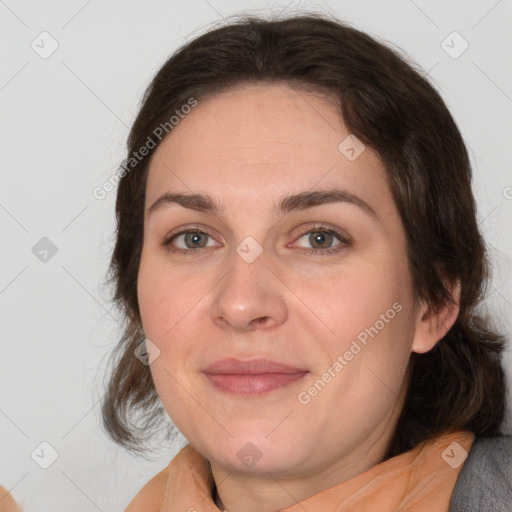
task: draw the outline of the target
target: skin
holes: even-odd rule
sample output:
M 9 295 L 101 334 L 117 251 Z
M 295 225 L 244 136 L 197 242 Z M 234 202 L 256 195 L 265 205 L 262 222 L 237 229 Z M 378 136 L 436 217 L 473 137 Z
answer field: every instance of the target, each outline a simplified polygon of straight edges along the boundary
M 232 512 L 262 512 L 279 510 L 356 476 L 382 461 L 402 407 L 407 384 L 406 371 L 411 352 L 426 353 L 445 334 L 457 318 L 458 306 L 447 307 L 434 316 L 424 303 L 414 303 L 404 229 L 385 179 L 386 173 L 378 154 L 367 147 L 355 161 L 349 161 L 337 148 L 349 133 L 332 102 L 323 96 L 283 85 L 258 84 L 232 89 L 203 100 L 172 131 L 153 154 L 147 182 L 144 239 L 138 281 L 138 297 L 145 336 L 160 348 L 160 355 L 150 366 L 156 389 L 169 416 L 194 447 L 209 460 L 218 489 L 217 505 Z M 240 397 L 215 389 L 201 371 L 207 364 L 229 355 L 245 359 L 263 357 L 309 370 L 306 378 L 261 396 Z M 352 203 L 337 202 L 277 215 L 273 205 L 289 193 L 340 188 L 360 197 L 374 209 L 376 218 Z M 298 393 L 308 390 L 366 328 L 374 325 L 397 302 L 402 308 L 307 405 L 299 402 Z M 196 211 L 170 203 L 148 214 L 149 207 L 165 192 L 206 193 L 225 204 L 221 214 Z M 172 248 L 192 250 L 189 254 L 169 251 L 162 243 L 170 233 L 195 224 L 207 234 L 201 239 L 206 248 L 198 251 L 184 236 L 175 237 Z M 264 251 L 250 264 L 235 251 L 247 236 L 253 237 Z M 315 221 L 351 237 L 347 245 L 334 237 L 315 245 Z M 236 454 L 249 442 L 256 446 L 262 458 L 249 468 Z M 341 250 L 327 255 L 324 247 Z

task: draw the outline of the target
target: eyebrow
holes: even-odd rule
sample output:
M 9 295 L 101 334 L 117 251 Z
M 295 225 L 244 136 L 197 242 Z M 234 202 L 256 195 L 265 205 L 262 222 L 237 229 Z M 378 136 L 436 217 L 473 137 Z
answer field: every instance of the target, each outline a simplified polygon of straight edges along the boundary
M 303 210 L 317 206 L 332 203 L 347 203 L 352 204 L 358 207 L 367 214 L 378 220 L 380 220 L 378 215 L 372 207 L 360 197 L 347 191 L 336 189 L 330 189 L 328 190 L 306 191 L 286 196 L 273 206 L 275 214 L 286 214 L 295 210 Z M 153 212 L 161 209 L 167 205 L 177 204 L 185 208 L 203 212 L 208 212 L 218 215 L 222 215 L 224 211 L 224 206 L 209 196 L 204 194 L 174 193 L 169 192 L 162 195 L 154 202 L 148 210 L 148 216 Z

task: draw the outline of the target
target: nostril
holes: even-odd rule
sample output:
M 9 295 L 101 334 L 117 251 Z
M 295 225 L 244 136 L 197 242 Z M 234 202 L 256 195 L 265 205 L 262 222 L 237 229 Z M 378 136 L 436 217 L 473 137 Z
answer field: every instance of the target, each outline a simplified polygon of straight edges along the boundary
M 268 316 L 264 316 L 253 320 L 252 322 L 251 320 L 251 324 L 253 323 L 257 325 L 262 324 L 267 322 L 269 318 Z

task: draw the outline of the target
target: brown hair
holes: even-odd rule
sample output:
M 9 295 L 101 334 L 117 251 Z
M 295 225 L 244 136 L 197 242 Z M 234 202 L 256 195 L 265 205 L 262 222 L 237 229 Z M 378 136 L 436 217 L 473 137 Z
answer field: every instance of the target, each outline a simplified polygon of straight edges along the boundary
M 468 154 L 460 133 L 444 102 L 419 69 L 394 50 L 338 20 L 317 14 L 306 14 L 282 19 L 265 19 L 249 16 L 211 30 L 185 45 L 172 55 L 156 74 L 145 93 L 140 110 L 129 134 L 127 160 L 152 137 L 155 128 L 167 122 L 173 113 L 193 97 L 198 101 L 230 87 L 258 82 L 278 82 L 336 97 L 346 127 L 368 146 L 376 150 L 386 167 L 388 182 L 405 229 L 415 297 L 427 301 L 434 310 L 453 300 L 446 284 L 459 278 L 461 285 L 460 311 L 455 324 L 430 352 L 411 355 L 408 393 L 387 457 L 394 456 L 439 433 L 465 428 L 481 435 L 491 435 L 499 432 L 505 409 L 505 381 L 500 359 L 505 341 L 476 310 L 483 297 L 488 275 L 484 242 L 477 226 Z M 142 444 L 151 438 L 164 415 L 149 369 L 134 356 L 135 347 L 144 339 L 137 299 L 137 278 L 142 246 L 145 192 L 149 163 L 154 148 L 123 175 L 119 183 L 116 206 L 117 238 L 111 261 L 109 278 L 115 285 L 115 301 L 126 319 L 124 333 L 113 354 L 111 374 L 102 406 L 104 426 L 113 440 L 129 449 L 143 453 Z

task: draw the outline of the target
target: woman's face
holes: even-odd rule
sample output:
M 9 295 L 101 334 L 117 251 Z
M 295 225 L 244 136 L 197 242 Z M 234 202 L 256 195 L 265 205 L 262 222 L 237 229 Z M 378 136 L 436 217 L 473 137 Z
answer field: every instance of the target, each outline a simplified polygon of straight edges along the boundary
M 415 313 L 403 226 L 386 182 L 384 168 L 376 152 L 351 139 L 333 104 L 324 97 L 282 85 L 253 85 L 225 92 L 199 102 L 158 147 L 151 161 L 146 193 L 144 237 L 138 282 L 138 297 L 145 336 L 161 351 L 150 367 L 157 390 L 166 411 L 185 437 L 216 466 L 239 472 L 271 472 L 276 475 L 310 474 L 343 461 L 345 466 L 376 463 L 383 455 L 403 404 L 406 370 L 411 351 L 424 352 L 434 344 L 422 330 L 421 310 Z M 253 365 L 206 370 L 210 365 L 227 357 L 244 362 L 262 358 L 286 365 L 292 369 Z M 169 197 L 154 203 L 166 194 L 179 194 L 175 202 Z M 187 199 L 191 195 L 205 196 L 205 200 Z

